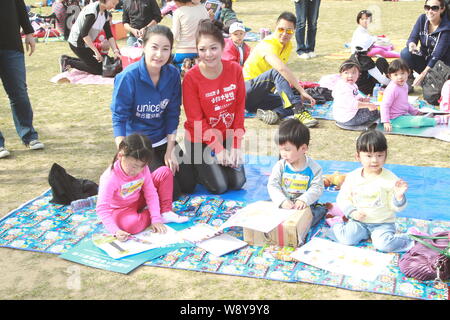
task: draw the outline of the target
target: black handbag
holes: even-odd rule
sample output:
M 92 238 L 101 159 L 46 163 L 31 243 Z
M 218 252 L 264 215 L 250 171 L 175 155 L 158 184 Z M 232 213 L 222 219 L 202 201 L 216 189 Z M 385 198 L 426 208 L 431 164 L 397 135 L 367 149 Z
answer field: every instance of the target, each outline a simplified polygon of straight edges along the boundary
M 450 67 L 440 60 L 438 60 L 434 66 L 429 70 L 424 79 L 422 83 L 423 95 L 424 99 L 431 105 L 439 105 L 438 101 L 441 96 L 442 87 L 447 80 L 450 79 Z
M 103 57 L 102 68 L 102 76 L 104 77 L 108 77 L 113 78 L 119 73 L 122 71 L 122 64 L 121 59 L 116 59 L 107 55 Z

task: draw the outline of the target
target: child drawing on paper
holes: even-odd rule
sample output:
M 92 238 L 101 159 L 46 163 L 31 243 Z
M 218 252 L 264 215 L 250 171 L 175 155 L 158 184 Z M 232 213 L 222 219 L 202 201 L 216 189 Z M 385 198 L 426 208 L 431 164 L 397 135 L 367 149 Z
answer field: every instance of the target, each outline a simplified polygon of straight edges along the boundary
M 395 219 L 395 213 L 404 209 L 406 205 L 406 198 L 405 194 L 408 188 L 407 182 L 399 178 L 393 173 L 383 167 L 386 161 L 387 153 L 387 142 L 383 132 L 376 130 L 366 130 L 358 137 L 356 145 L 356 159 L 361 162 L 362 167 L 349 173 L 337 197 L 336 203 L 350 221 L 343 223 L 339 223 L 332 226 L 328 237 L 338 242 L 347 245 L 355 245 L 364 240 L 371 239 L 375 248 L 384 252 L 401 252 L 409 250 L 415 242 L 409 238 L 407 234 L 396 234 Z
M 275 142 L 279 147 L 280 155 L 280 159 L 273 168 L 267 185 L 269 194 L 272 201 L 280 208 L 301 210 L 310 205 L 313 216 L 312 226 L 318 223 L 321 218 L 325 215 L 326 209 L 321 206 L 316 206 L 318 199 L 322 195 L 324 187 L 322 173 L 322 168 L 313 159 L 306 155 L 309 146 L 310 134 L 308 127 L 296 119 L 289 119 L 282 122 L 279 127 L 278 132 L 275 138 Z
M 173 184 L 172 173 L 169 167 L 162 166 L 151 172 L 148 166 L 153 156 L 152 145 L 148 137 L 138 134 L 133 134 L 126 137 L 120 142 L 117 154 L 114 158 L 111 166 L 101 175 L 97 205 L 97 213 L 101 219 L 106 229 L 120 241 L 125 241 L 130 238 L 132 234 L 138 233 L 150 226 L 153 231 L 165 233 L 166 229 L 163 223 L 174 222 L 186 222 L 187 218 L 176 215 L 172 210 L 172 200 Z

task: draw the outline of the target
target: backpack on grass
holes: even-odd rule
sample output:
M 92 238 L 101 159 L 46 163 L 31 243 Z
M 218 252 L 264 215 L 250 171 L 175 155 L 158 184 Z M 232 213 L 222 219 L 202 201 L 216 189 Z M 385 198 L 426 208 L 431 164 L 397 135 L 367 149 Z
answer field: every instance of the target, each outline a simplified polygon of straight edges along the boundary
M 66 205 L 70 204 L 73 200 L 83 199 L 98 194 L 98 186 L 95 182 L 88 180 L 75 178 L 67 173 L 65 169 L 56 163 L 54 163 L 51 168 L 49 174 L 48 179 L 51 189 L 53 197 L 50 201 L 52 203 Z
M 423 92 L 423 96 L 426 101 L 431 104 L 436 106 L 439 105 L 439 100 L 441 96 L 441 92 L 445 82 L 450 78 L 450 67 L 446 65 L 446 64 L 439 60 L 428 72 L 425 77 L 422 84 Z

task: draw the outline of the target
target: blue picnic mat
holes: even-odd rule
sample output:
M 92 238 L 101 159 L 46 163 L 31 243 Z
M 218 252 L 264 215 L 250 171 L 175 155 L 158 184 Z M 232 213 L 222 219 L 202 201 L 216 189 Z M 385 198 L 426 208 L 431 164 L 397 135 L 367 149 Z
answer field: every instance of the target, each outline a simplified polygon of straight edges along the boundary
M 393 260 L 388 270 L 372 282 L 332 273 L 295 261 L 285 261 L 279 258 L 289 254 L 293 248 L 272 246 L 263 247 L 248 246 L 239 250 L 221 257 L 216 257 L 197 247 L 176 249 L 165 255 L 146 262 L 146 266 L 161 267 L 293 282 L 302 282 L 327 285 L 351 290 L 373 292 L 429 300 L 439 300 L 448 299 L 448 284 L 438 283 L 431 281 L 422 282 L 407 278 L 400 272 L 397 266 L 399 255 L 392 253 Z M 50 188 L 41 195 L 12 211 L 0 220 L 0 247 L 58 254 L 66 253 L 83 239 L 90 239 L 93 233 L 106 232 L 92 207 L 79 212 L 72 212 L 69 206 L 56 205 L 49 202 L 52 197 Z M 413 226 L 422 231 L 429 233 L 450 229 L 450 217 L 448 213 L 448 205 L 450 197 L 450 168 L 417 167 L 394 165 L 385 166 L 410 183 L 408 194 L 408 208 L 399 214 L 398 228 L 401 233 Z M 174 202 L 174 212 L 193 218 L 192 221 L 219 226 L 240 208 L 251 202 L 268 199 L 266 184 L 272 165 L 278 160 L 274 157 L 246 156 L 247 182 L 243 190 L 230 192 L 220 196 L 210 195 L 200 185 L 193 195 L 184 197 Z M 357 162 L 319 161 L 325 173 L 348 172 L 359 166 Z M 322 222 L 310 231 L 308 239 L 314 236 L 323 237 L 329 226 Z M 321 200 L 323 202 L 333 202 L 338 192 L 332 188 L 327 188 Z M 226 231 L 232 235 L 242 239 L 242 228 L 231 228 Z M 364 242 L 358 246 L 372 248 L 370 242 Z

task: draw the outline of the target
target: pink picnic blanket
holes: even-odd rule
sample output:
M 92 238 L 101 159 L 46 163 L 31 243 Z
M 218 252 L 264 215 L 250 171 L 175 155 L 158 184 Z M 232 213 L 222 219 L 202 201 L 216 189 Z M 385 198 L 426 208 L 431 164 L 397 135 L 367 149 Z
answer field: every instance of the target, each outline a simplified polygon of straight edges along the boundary
M 75 69 L 71 69 L 71 70 L 61 73 L 53 77 L 50 81 L 58 84 L 62 83 L 83 84 L 103 84 L 114 85 L 114 78 L 109 78 L 103 77 L 99 75 L 93 75 L 86 72 Z

